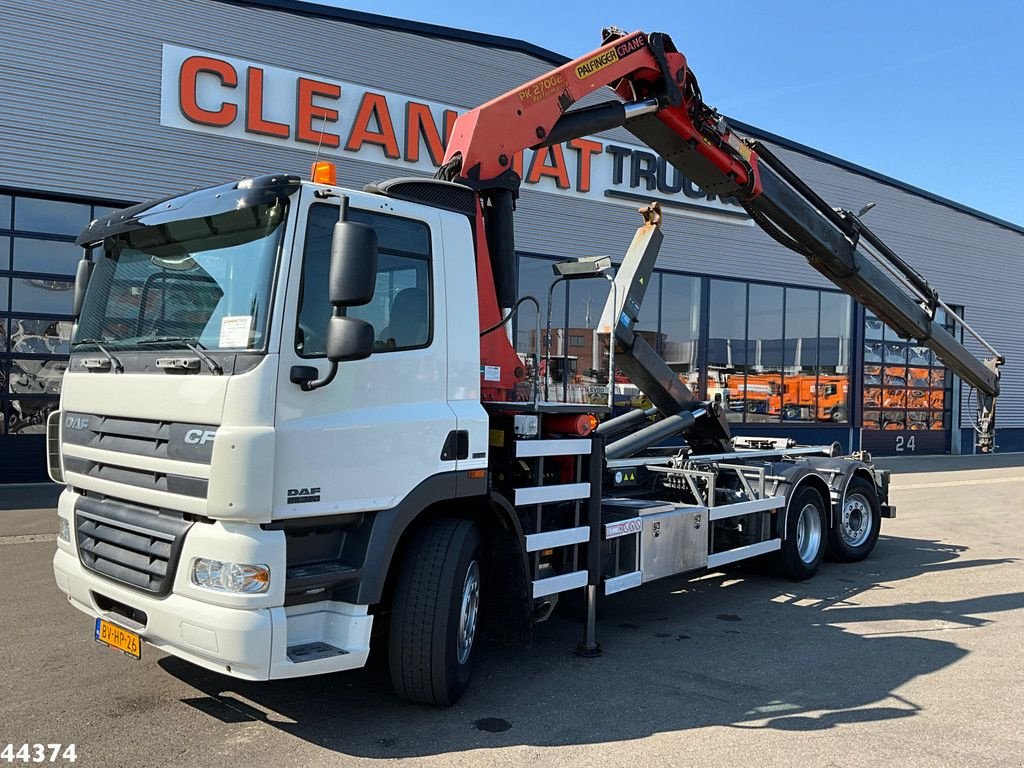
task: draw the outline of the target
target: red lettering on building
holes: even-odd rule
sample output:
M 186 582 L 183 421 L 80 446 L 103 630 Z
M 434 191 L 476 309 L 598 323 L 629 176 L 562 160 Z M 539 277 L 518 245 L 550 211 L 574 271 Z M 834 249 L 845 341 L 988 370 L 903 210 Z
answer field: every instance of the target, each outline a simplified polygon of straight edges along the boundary
M 557 187 L 561 189 L 570 189 L 569 177 L 561 144 L 548 147 L 540 147 L 534 153 L 526 181 L 530 183 L 538 183 L 541 178 L 546 177 L 554 179 Z M 546 162 L 551 158 L 551 163 Z
M 445 143 L 442 139 L 432 113 L 428 105 L 411 101 L 406 103 L 406 119 L 405 160 L 414 163 L 419 161 L 421 144 L 420 140 L 422 136 L 431 161 L 435 167 L 440 165 L 443 159 Z
M 237 116 L 238 108 L 234 103 L 222 101 L 217 109 L 207 109 L 199 106 L 197 99 L 198 79 L 201 74 L 212 75 L 219 79 L 221 85 L 226 88 L 236 88 L 238 83 L 237 71 L 227 62 L 207 56 L 191 56 L 182 63 L 179 73 L 179 107 L 183 117 L 196 124 L 218 127 L 225 127 L 233 123 Z
M 315 103 L 314 99 L 325 98 L 336 100 L 341 97 L 341 87 L 335 84 L 299 77 L 297 89 L 297 113 L 295 139 L 299 141 L 314 144 L 321 144 L 325 147 L 336 148 L 340 146 L 340 135 L 326 131 L 327 123 L 337 122 L 339 114 L 336 109 Z M 323 121 L 317 128 L 313 126 L 313 120 Z
M 603 151 L 603 145 L 599 142 L 581 138 L 569 140 L 568 146 L 577 152 L 576 192 L 587 193 L 591 188 L 591 169 L 593 156 L 599 154 Z
M 358 153 L 364 144 L 372 144 L 382 147 L 386 156 L 392 159 L 399 159 L 401 155 L 385 96 L 367 91 L 361 100 L 345 149 Z M 377 130 L 372 129 L 370 125 L 371 119 L 377 124 Z
M 247 67 L 246 120 L 245 131 L 253 133 L 282 138 L 288 138 L 290 134 L 290 127 L 286 124 L 268 120 L 263 117 L 264 97 L 264 71 L 256 67 Z

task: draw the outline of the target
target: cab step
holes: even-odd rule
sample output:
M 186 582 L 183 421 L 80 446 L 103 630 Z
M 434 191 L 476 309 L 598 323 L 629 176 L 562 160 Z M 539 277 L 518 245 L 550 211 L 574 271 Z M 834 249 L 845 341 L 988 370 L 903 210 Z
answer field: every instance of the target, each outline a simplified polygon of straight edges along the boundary
M 294 663 L 300 663 L 335 657 L 348 654 L 347 650 L 341 649 L 324 642 L 311 642 L 298 645 L 289 646 L 287 650 L 287 655 L 290 661 Z

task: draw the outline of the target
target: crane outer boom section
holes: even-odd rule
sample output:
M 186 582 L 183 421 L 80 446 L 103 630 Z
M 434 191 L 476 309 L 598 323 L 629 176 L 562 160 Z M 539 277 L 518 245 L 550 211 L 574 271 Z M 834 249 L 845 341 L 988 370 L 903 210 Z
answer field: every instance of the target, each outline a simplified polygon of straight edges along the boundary
M 812 266 L 902 335 L 932 349 L 945 364 L 978 392 L 977 444 L 982 453 L 994 450 L 995 408 L 1003 356 L 980 359 L 937 322 L 938 293 L 849 211 L 832 208 L 765 146 L 732 133 L 724 118 L 703 102 L 695 76 L 667 34 L 635 32 L 627 35 L 615 29 L 604 31 L 604 45 L 461 116 L 456 122 L 438 177 L 474 188 L 480 198 L 498 304 L 507 308 L 514 302 L 515 249 L 512 240 L 512 206 L 521 181 L 513 169 L 514 156 L 522 150 L 550 145 L 617 127 L 625 128 L 707 193 L 736 199 L 774 240 L 805 257 Z M 570 110 L 577 101 L 602 87 L 610 87 L 620 100 Z

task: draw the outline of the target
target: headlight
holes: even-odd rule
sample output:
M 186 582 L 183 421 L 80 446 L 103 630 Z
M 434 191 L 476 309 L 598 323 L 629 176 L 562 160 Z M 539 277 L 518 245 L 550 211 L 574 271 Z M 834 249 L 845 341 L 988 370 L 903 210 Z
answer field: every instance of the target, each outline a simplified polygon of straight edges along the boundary
M 254 594 L 266 592 L 269 588 L 270 576 L 269 566 L 260 564 L 244 564 L 201 558 L 195 558 L 192 563 L 191 576 L 192 584 L 215 591 L 242 594 Z
M 59 517 L 59 526 L 57 536 L 58 539 L 69 544 L 71 542 L 70 523 L 65 517 Z

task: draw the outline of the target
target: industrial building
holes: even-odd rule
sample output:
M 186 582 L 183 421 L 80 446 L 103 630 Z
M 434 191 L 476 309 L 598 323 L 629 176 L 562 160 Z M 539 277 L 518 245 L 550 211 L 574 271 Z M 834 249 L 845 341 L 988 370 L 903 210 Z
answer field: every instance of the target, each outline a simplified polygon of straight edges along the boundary
M 315 156 L 337 163 L 341 185 L 356 188 L 391 177 L 434 173 L 454 116 L 566 61 L 566 57 L 521 41 L 287 0 L 195 0 L 127 6 L 114 0 L 59 4 L 21 0 L 5 4 L 5 44 L 0 59 L 0 314 L 0 483 L 45 480 L 44 420 L 57 404 L 70 344 L 73 275 L 79 257 L 74 237 L 91 219 L 124 205 L 191 188 L 274 171 L 306 174 Z M 636 207 L 657 200 L 663 205 L 666 241 L 655 281 L 649 288 L 638 327 L 701 398 L 722 400 L 738 434 L 792 435 L 805 443 L 832 442 L 882 455 L 971 452 L 971 395 L 926 348 L 899 338 L 795 255 L 770 240 L 734 202 L 711 198 L 620 129 L 515 158 L 524 181 L 517 219 L 520 294 L 533 294 L 546 306 L 554 261 L 591 255 L 622 255 L 639 220 Z M 998 450 L 1024 450 L 1024 380 L 1020 377 L 1023 277 L 1019 266 L 1024 228 L 743 123 L 739 114 L 732 126 L 767 143 L 831 204 L 856 210 L 874 202 L 866 221 L 1007 357 L 998 412 Z M 602 357 L 594 333 L 608 287 L 589 280 L 555 291 L 548 382 L 565 397 L 586 396 Z M 533 319 L 521 318 L 515 334 L 525 355 L 538 343 Z M 604 379 L 622 400 L 642 400 L 626 381 Z

